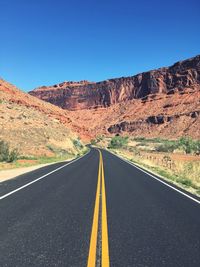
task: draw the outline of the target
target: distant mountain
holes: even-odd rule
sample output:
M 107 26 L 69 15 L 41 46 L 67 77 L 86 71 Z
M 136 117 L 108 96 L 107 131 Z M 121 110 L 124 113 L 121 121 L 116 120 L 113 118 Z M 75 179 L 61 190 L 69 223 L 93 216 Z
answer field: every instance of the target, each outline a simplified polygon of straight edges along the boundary
M 69 129 L 70 119 L 67 112 L 55 106 L 40 100 L 19 90 L 19 89 L 0 78 L 0 139 L 9 142 L 10 146 L 19 149 L 20 155 L 53 156 L 56 154 L 67 152 L 70 154 L 74 154 L 78 153 L 73 141 L 77 136 Z
M 130 77 L 125 77 L 108 80 L 96 83 L 87 81 L 75 82 L 65 82 L 47 87 L 45 86 L 37 88 L 30 92 L 31 95 L 66 109 L 71 110 L 70 117 L 72 124 L 76 126 L 80 134 L 90 137 L 102 134 L 108 135 L 119 134 L 126 134 L 136 136 L 175 138 L 185 135 L 191 136 L 194 138 L 200 138 L 200 56 L 181 61 L 176 63 L 172 66 L 146 72 Z

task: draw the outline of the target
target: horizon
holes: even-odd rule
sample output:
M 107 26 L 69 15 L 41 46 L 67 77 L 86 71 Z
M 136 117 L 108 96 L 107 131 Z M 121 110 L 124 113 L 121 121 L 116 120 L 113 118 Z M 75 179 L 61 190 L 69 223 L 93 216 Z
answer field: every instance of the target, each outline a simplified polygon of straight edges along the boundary
M 59 84 L 65 82 L 72 82 L 76 83 L 85 81 L 89 83 L 97 83 L 102 82 L 108 80 L 124 78 L 132 77 L 140 74 L 143 73 L 147 72 L 161 69 L 166 67 L 166 68 L 170 67 L 179 62 L 180 62 L 194 58 L 200 56 L 200 54 L 198 54 L 189 58 L 181 59 L 180 60 L 175 62 L 170 65 L 166 66 L 162 66 L 155 69 L 151 69 L 130 75 L 122 76 L 124 75 L 117 77 L 113 77 L 109 78 L 109 77 L 103 80 L 95 81 L 89 80 L 83 79 L 85 80 L 63 80 L 57 83 L 50 84 L 40 85 L 39 86 L 32 89 L 33 90 L 43 86 L 52 86 L 56 84 Z
M 141 73 L 147 72 L 155 70 L 158 70 L 162 68 L 166 68 L 170 67 L 179 62 L 194 58 L 200 56 L 200 54 L 198 54 L 189 58 L 181 59 L 167 66 L 161 66 L 155 69 L 151 69 L 144 71 L 136 73 L 132 75 L 128 75 L 124 76 L 124 75 L 117 77 L 109 77 L 103 80 L 96 81 L 92 80 L 82 79 L 84 80 L 65 80 L 59 81 L 56 83 L 47 84 L 39 85 L 36 87 L 30 90 L 33 90 L 40 87 L 45 86 L 52 86 L 56 84 L 59 84 L 65 82 L 81 82 L 85 81 L 89 83 L 97 83 L 102 82 L 106 80 L 109 80 L 121 78 L 126 78 L 135 76 Z M 0 76 L 0 79 L 4 80 L 16 86 L 16 84 L 15 84 L 10 81 L 5 79 L 4 77 Z M 29 90 L 23 90 L 23 88 L 18 88 L 20 89 L 24 91 L 30 92 L 29 91 Z
M 143 72 L 170 66 L 179 61 L 194 57 L 200 54 L 198 45 L 200 41 L 199 27 L 200 21 L 199 13 L 200 5 L 196 0 L 186 3 L 179 0 L 169 1 L 160 5 L 158 0 L 134 2 L 129 0 L 115 2 L 113 0 L 94 3 L 90 0 L 84 1 L 77 0 L 73 3 L 67 3 L 62 0 L 56 1 L 38 0 L 28 3 L 24 0 L 18 0 L 14 2 L 10 0 L 0 0 L 2 15 L 0 19 L 2 27 L 2 34 L 0 72 L 0 76 L 7 81 L 15 85 L 24 91 L 29 91 L 40 86 L 57 84 L 66 81 L 76 81 L 87 80 L 93 82 L 98 82 L 110 79 L 133 76 Z

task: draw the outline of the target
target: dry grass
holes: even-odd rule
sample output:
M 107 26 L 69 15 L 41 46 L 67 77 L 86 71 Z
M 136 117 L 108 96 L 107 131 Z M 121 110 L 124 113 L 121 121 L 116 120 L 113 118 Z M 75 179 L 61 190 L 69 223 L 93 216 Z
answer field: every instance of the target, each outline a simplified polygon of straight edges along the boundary
M 123 157 L 128 159 L 152 171 L 173 183 L 196 195 L 200 196 L 200 156 L 186 155 L 175 154 L 169 153 L 160 153 L 140 151 L 136 151 L 132 149 L 118 149 L 114 151 Z
M 158 152 L 157 150 L 158 146 L 163 145 L 170 144 L 177 141 L 164 140 L 159 138 L 148 139 L 142 138 L 136 138 L 130 137 L 128 144 L 116 149 L 111 149 L 116 153 L 127 159 L 132 161 L 137 164 L 147 169 L 152 171 L 156 174 L 185 189 L 196 195 L 200 196 L 200 155 L 186 154 L 181 149 L 175 149 L 173 153 L 171 152 Z M 110 146 L 111 138 L 105 138 L 100 142 L 97 145 L 105 148 Z
M 54 157 L 58 155 L 69 154 L 77 155 L 83 147 L 81 148 L 76 147 L 74 141 L 78 139 L 77 135 L 72 132 L 64 125 L 57 120 L 53 119 L 45 114 L 31 107 L 28 107 L 5 101 L 0 104 L 0 140 L 7 142 L 12 149 L 17 149 L 20 156 L 49 157 Z

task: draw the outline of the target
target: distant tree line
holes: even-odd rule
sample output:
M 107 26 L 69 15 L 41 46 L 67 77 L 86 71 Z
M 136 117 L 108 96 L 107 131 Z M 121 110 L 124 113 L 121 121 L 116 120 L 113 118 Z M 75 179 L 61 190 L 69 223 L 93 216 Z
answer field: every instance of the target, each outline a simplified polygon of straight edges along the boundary
M 156 148 L 157 151 L 162 152 L 173 152 L 178 149 L 183 151 L 187 154 L 195 154 L 200 155 L 200 140 L 193 140 L 192 138 L 188 137 L 182 137 L 178 140 L 174 141 L 162 141 L 163 143 Z
M 145 139 L 147 138 L 141 137 L 137 137 L 133 139 L 138 142 L 146 143 L 159 143 L 156 147 L 156 151 L 161 152 L 168 152 L 172 153 L 176 150 L 180 150 L 186 153 L 187 154 L 193 154 L 200 155 L 200 140 L 194 140 L 190 137 L 181 137 L 180 139 L 176 140 L 167 140 L 159 138 Z M 116 136 L 112 138 L 108 147 L 111 148 L 122 148 L 127 146 L 128 144 L 128 137 L 118 136 Z

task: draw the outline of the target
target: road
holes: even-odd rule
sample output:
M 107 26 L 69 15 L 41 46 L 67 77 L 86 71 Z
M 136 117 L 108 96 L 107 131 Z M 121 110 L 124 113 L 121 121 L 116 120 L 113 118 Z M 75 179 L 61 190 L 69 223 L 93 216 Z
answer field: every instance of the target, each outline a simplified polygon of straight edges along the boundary
M 184 195 L 156 179 L 108 152 L 103 150 L 92 149 L 87 155 L 69 164 L 59 163 L 42 168 L 20 176 L 15 179 L 0 184 L 0 266 L 18 267 L 73 266 L 90 267 L 97 266 L 130 267 L 128 266 L 145 267 L 177 266 L 184 267 L 200 266 L 200 203 L 197 198 L 192 199 Z

